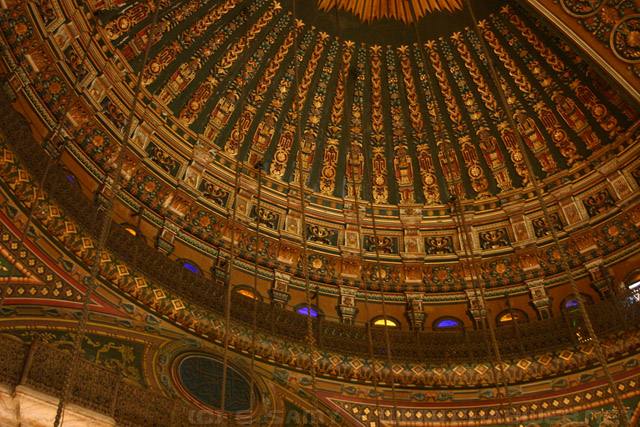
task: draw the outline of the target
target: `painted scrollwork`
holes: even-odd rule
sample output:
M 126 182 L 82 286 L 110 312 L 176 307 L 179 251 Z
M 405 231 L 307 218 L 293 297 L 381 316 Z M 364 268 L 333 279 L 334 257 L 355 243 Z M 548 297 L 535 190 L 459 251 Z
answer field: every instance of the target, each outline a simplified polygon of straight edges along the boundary
M 510 240 L 506 230 L 502 228 L 483 232 L 479 232 L 480 244 L 481 248 L 485 250 L 507 247 L 510 245 Z
M 373 252 L 379 251 L 380 253 L 387 254 L 393 253 L 397 252 L 397 239 L 392 237 L 386 236 L 365 236 L 364 241 L 364 247 L 366 251 Z
M 337 241 L 337 231 L 326 227 L 314 224 L 307 224 L 307 233 L 306 237 L 308 241 L 320 243 L 328 245 L 336 245 Z
M 545 217 L 533 218 L 532 223 L 536 237 L 540 238 L 551 234 L 551 230 L 547 225 Z M 549 215 L 553 228 L 557 231 L 562 230 L 563 226 L 562 222 L 558 213 L 552 213 Z
M 269 210 L 262 207 L 261 206 L 259 210 L 254 204 L 251 211 L 251 217 L 256 220 L 261 224 L 265 226 L 274 230 L 278 228 L 279 220 L 279 215 Z
M 427 254 L 433 255 L 437 255 L 450 254 L 454 253 L 453 240 L 451 236 L 430 236 L 425 238 L 425 247 Z
M 602 190 L 589 196 L 582 201 L 590 217 L 596 216 L 607 211 L 615 206 L 615 202 L 611 195 L 607 189 Z

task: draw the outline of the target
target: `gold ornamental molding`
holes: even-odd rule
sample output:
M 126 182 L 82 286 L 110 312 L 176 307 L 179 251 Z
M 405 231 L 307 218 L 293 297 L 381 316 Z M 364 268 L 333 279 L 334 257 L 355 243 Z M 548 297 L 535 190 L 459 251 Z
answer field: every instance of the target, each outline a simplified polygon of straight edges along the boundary
M 610 36 L 611 40 L 610 47 L 598 41 L 595 36 L 580 26 L 578 19 L 595 14 L 601 11 L 602 2 L 596 2 L 590 14 L 577 16 L 569 11 L 565 5 L 561 6 L 547 0 L 527 0 L 527 3 L 570 39 L 628 93 L 636 102 L 640 102 L 640 77 L 632 71 L 630 63 L 635 61 L 625 61 L 616 50 L 613 42 L 616 32 L 622 24 L 632 20 L 637 25 L 637 16 L 619 16 L 617 22 L 612 29 Z M 633 48 L 637 50 L 637 30 L 626 29 L 628 37 L 628 41 Z

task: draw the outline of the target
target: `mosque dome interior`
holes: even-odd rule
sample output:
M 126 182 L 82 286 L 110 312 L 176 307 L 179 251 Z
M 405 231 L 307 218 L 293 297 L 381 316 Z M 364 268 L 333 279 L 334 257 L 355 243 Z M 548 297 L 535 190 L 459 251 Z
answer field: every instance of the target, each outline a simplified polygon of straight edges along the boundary
M 0 367 L 0 425 L 187 426 L 195 425 L 334 426 L 640 426 L 640 1 L 627 0 L 0 0 Z

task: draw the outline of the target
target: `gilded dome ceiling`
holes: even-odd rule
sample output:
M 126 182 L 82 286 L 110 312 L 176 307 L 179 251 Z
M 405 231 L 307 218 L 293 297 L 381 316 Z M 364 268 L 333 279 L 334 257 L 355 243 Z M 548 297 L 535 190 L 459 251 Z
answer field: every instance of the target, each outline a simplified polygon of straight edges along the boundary
M 60 63 L 59 71 L 82 81 L 83 101 L 69 103 L 69 88 L 46 62 L 46 54 L 30 45 L 33 34 L 19 17 L 6 20 L 5 35 L 19 53 L 28 51 L 34 89 L 46 106 L 37 107 L 45 124 L 62 117 L 69 152 L 93 182 L 101 183 L 120 166 L 123 186 L 119 201 L 146 222 L 158 236 L 156 245 L 171 253 L 177 241 L 205 257 L 204 264 L 229 255 L 229 241 L 236 240 L 239 268 L 251 272 L 255 260 L 264 278 L 285 273 L 297 289 L 304 288 L 301 236 L 306 239 L 310 280 L 324 294 L 337 295 L 344 286 L 387 291 L 402 300 L 402 292 L 427 292 L 438 298 L 466 299 L 470 275 L 461 261 L 476 253 L 486 286 L 522 289 L 523 282 L 543 274 L 553 276 L 561 271 L 556 252 L 549 244 L 551 225 L 565 242 L 607 240 L 580 225 L 603 224 L 634 191 L 621 191 L 597 169 L 634 144 L 639 113 L 581 54 L 521 7 L 491 0 L 474 5 L 480 31 L 473 30 L 466 12 L 432 11 L 413 25 L 390 19 L 363 21 L 345 11 L 323 11 L 312 1 L 293 5 L 266 0 L 160 1 L 157 14 L 152 1 L 109 1 L 88 3 L 95 19 L 79 14 L 62 26 L 68 4 L 53 1 L 40 18 Z M 131 132 L 121 165 L 117 162 L 138 75 L 143 95 L 131 123 Z M 525 167 L 526 155 L 541 181 L 553 225 L 547 224 Z M 465 247 L 457 220 L 464 211 L 470 238 Z M 299 177 L 305 187 L 304 231 L 299 196 Z M 598 255 L 590 252 L 571 259 L 574 268 Z M 513 118 L 501 107 L 498 86 L 505 95 Z M 524 153 L 510 124 L 512 118 L 524 142 Z M 620 247 L 607 245 L 597 253 L 612 253 Z M 489 63 L 495 64 L 497 80 L 492 78 Z
M 480 25 L 472 27 L 464 2 L 415 0 L 416 25 L 396 6 L 408 2 L 275 2 L 270 0 L 48 0 L 42 2 L 0 1 L 0 332 L 77 328 L 112 354 L 121 341 L 134 346 L 129 375 L 200 407 L 268 412 L 263 403 L 286 405 L 282 398 L 341 412 L 333 425 L 370 425 L 372 409 L 390 425 L 398 415 L 409 426 L 434 417 L 433 423 L 503 425 L 515 400 L 518 420 L 527 421 L 610 405 L 609 391 L 637 407 L 638 360 L 637 295 L 640 259 L 640 110 L 583 50 L 527 8 L 491 0 L 473 4 Z M 44 358 L 37 344 L 11 365 L 19 382 L 39 370 L 13 369 Z M 624 32 L 633 26 L 626 18 L 610 27 Z M 150 405 L 131 405 L 175 420 Z M 609 360 L 615 379 L 602 377 Z
M 419 46 L 411 26 L 394 24 L 401 34 L 387 44 L 369 43 L 365 34 L 376 32 L 376 23 L 356 25 L 361 33 L 359 42 L 340 37 L 339 15 L 330 30 L 310 19 L 294 19 L 290 7 L 269 1 L 245 1 L 162 3 L 157 32 L 152 30 L 153 11 L 150 2 L 125 3 L 100 14 L 101 30 L 135 73 L 142 66 L 144 42 L 152 36 L 150 59 L 144 69 L 142 82 L 151 97 L 150 106 L 162 116 L 162 124 L 181 136 L 154 146 L 152 159 L 170 175 L 176 176 L 194 147 L 204 147 L 221 159 L 237 158 L 252 165 L 261 162 L 266 174 L 284 194 L 299 172 L 318 198 L 334 204 L 356 192 L 363 198 L 384 205 L 413 204 L 436 206 L 445 203 L 451 190 L 468 200 L 495 201 L 527 186 L 528 179 L 523 157 L 496 93 L 496 83 L 504 90 L 518 126 L 540 175 L 552 181 L 563 171 L 577 169 L 597 151 L 623 133 L 637 117 L 569 48 L 516 7 L 495 4 L 483 15 L 480 29 L 498 67 L 499 83 L 491 80 L 478 35 L 464 24 L 465 13 L 449 19 L 460 27 L 454 31 L 435 28 L 427 32 L 423 46 Z

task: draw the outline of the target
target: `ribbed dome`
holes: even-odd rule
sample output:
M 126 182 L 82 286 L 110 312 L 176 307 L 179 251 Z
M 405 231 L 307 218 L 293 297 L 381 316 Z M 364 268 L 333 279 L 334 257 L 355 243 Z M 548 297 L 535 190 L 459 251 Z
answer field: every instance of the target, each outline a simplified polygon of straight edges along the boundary
M 261 161 L 269 177 L 286 184 L 295 181 L 297 171 L 303 172 L 306 184 L 321 198 L 351 197 L 354 183 L 360 196 L 380 204 L 413 204 L 438 205 L 447 200 L 449 188 L 468 199 L 483 200 L 525 187 L 528 179 L 522 155 L 496 93 L 496 85 L 501 84 L 515 113 L 515 119 L 542 177 L 554 178 L 560 170 L 579 167 L 594 152 L 620 135 L 635 118 L 635 113 L 626 108 L 570 49 L 514 7 L 493 5 L 481 23 L 482 34 L 498 67 L 500 82 L 492 82 L 477 34 L 465 26 L 465 13 L 447 18 L 458 31 L 427 30 L 424 46 L 417 46 L 412 26 L 382 23 L 383 28 L 393 27 L 403 35 L 390 38 L 389 44 L 366 43 L 366 34 L 376 32 L 377 22 L 357 25 L 340 13 L 330 33 L 322 29 L 333 13 L 319 18 L 324 24 L 295 20 L 289 7 L 267 1 L 245 2 L 233 0 L 222 2 L 203 1 L 168 4 L 161 12 L 159 31 L 153 35 L 150 61 L 144 70 L 143 85 L 153 96 L 152 106 L 164 114 L 164 125 L 173 129 L 187 128 L 181 147 L 155 147 L 153 159 L 174 176 L 183 162 L 169 151 L 183 152 L 198 144 L 219 150 L 222 157 L 235 157 L 253 164 Z M 135 72 L 141 67 L 144 41 L 151 35 L 152 10 L 147 3 L 134 3 L 105 13 L 101 18 L 105 32 Z M 340 18 L 360 28 L 360 42 L 340 38 Z M 349 150 L 357 161 L 352 165 L 347 161 Z M 302 164 L 296 164 L 300 149 Z
M 60 397 L 60 407 L 80 402 L 124 425 L 203 425 L 219 407 L 243 412 L 225 415 L 232 423 L 301 424 L 289 415 L 324 413 L 321 425 L 494 425 L 544 423 L 612 416 L 611 406 L 637 424 L 639 375 L 640 149 L 639 110 L 620 89 L 629 89 L 637 15 L 623 17 L 629 2 L 613 5 L 547 1 L 546 6 L 585 17 L 567 29 L 544 11 L 490 1 L 473 2 L 480 26 L 470 26 L 468 10 L 455 1 L 310 1 L 277 3 L 263 0 L 49 0 L 38 2 L 0 1 L 0 75 L 6 77 L 0 97 L 0 350 L 0 379 L 13 387 L 0 419 L 22 420 L 31 415 L 19 410 L 31 388 Z M 583 49 L 608 50 L 623 62 L 600 68 Z M 566 36 L 612 17 L 618 19 L 591 41 L 588 34 Z M 411 4 L 420 7 L 415 29 L 403 8 Z M 78 362 L 69 364 L 70 339 Z

